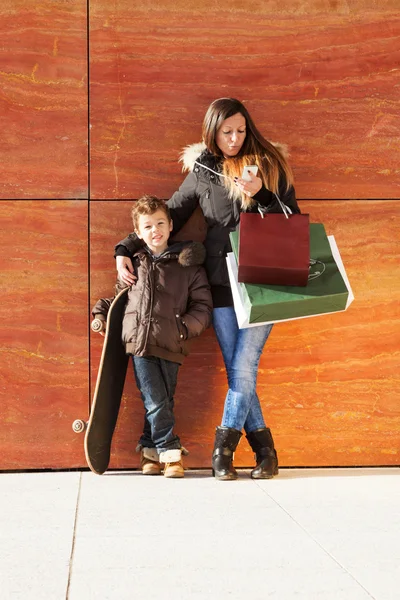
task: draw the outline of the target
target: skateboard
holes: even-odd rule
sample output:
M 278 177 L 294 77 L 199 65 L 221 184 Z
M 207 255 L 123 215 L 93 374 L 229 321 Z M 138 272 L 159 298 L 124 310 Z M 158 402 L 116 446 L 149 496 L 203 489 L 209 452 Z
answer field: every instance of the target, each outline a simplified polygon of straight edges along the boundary
M 91 409 L 84 442 L 85 455 L 89 467 L 95 474 L 103 474 L 109 466 L 112 439 L 118 417 L 129 359 L 122 341 L 122 323 L 128 286 L 116 296 L 109 309 L 103 347 Z

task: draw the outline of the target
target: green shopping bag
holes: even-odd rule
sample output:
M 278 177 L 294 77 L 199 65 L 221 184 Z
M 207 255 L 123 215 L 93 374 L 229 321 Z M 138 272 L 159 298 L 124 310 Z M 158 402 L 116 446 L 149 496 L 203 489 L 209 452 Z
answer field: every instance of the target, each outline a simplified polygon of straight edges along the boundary
M 333 236 L 327 237 L 324 226 L 320 224 L 310 224 L 310 268 L 309 281 L 306 287 L 297 287 L 266 285 L 258 285 L 238 283 L 237 276 L 238 238 L 238 231 L 230 234 L 233 253 L 228 254 L 227 261 L 236 314 L 240 328 L 263 324 L 314 316 L 346 310 L 354 298 Z

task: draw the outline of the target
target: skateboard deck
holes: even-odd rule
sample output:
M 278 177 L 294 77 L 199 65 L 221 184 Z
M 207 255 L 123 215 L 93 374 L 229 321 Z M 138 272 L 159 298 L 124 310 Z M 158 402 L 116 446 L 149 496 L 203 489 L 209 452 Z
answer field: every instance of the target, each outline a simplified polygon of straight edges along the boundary
M 116 296 L 111 305 L 108 313 L 106 330 L 102 352 L 91 409 L 84 442 L 85 455 L 89 467 L 95 474 L 103 474 L 109 466 L 112 439 L 118 417 L 129 358 L 122 342 L 122 322 L 126 299 L 126 294 L 129 288 L 125 288 Z

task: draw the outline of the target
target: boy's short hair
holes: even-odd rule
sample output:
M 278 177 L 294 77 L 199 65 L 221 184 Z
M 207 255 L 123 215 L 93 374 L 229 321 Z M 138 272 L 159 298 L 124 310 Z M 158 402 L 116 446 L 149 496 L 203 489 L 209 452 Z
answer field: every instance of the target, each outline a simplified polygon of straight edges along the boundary
M 170 212 L 165 200 L 160 199 L 156 196 L 146 194 L 137 200 L 134 204 L 131 213 L 134 229 L 137 230 L 138 228 L 139 219 L 140 215 L 150 215 L 154 214 L 158 210 L 162 210 L 166 215 L 169 223 L 171 220 Z

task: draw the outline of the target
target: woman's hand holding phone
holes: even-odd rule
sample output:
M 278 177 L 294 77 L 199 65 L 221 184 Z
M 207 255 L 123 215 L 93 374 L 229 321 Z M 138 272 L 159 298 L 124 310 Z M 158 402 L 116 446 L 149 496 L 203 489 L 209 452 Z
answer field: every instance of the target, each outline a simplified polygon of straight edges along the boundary
M 253 197 L 261 188 L 263 184 L 261 178 L 257 177 L 258 166 L 254 165 L 244 166 L 241 178 L 235 177 L 234 180 L 235 184 L 239 187 L 240 190 L 250 197 Z

